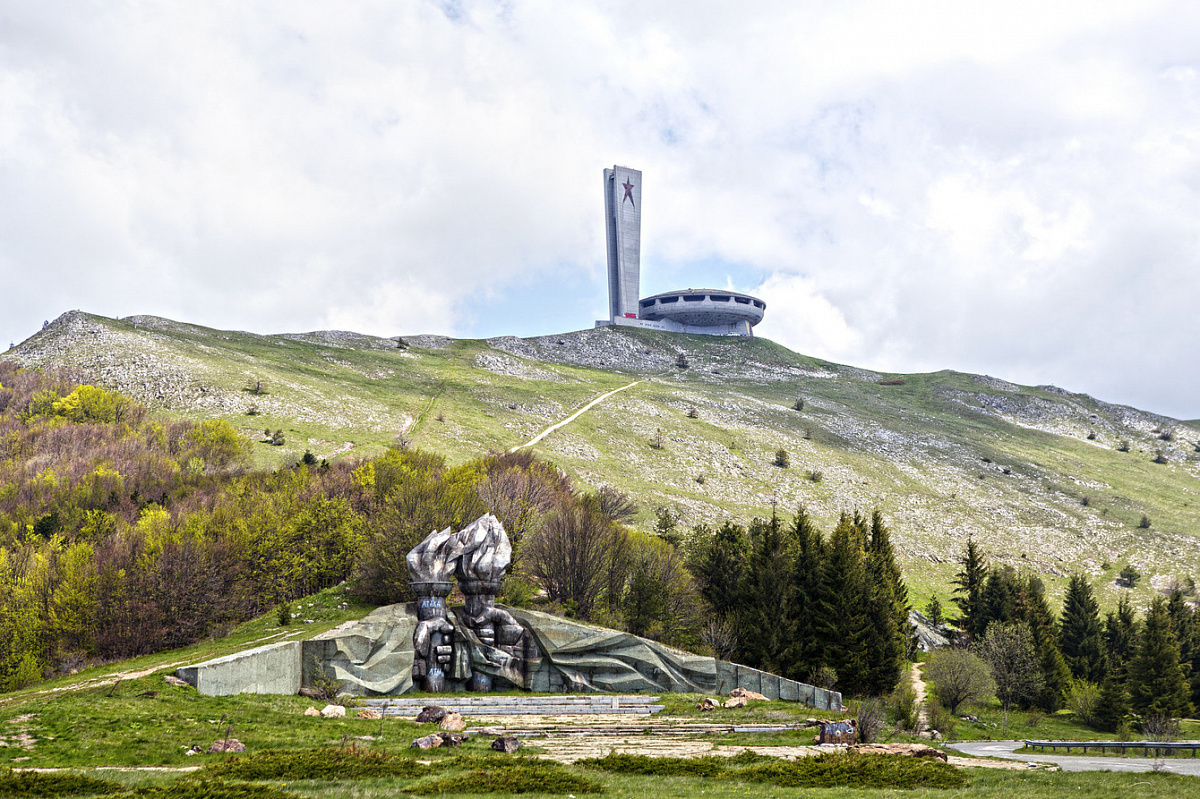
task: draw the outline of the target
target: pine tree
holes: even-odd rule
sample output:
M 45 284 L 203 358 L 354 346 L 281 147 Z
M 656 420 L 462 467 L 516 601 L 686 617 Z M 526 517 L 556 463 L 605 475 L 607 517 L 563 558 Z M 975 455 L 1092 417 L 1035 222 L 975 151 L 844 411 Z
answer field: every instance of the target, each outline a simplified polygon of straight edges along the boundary
M 1064 658 L 1074 677 L 1096 683 L 1102 682 L 1106 671 L 1106 656 L 1098 604 L 1093 594 L 1091 586 L 1083 575 L 1072 575 L 1064 602 L 1061 619 L 1060 646 Z
M 1046 712 L 1055 712 L 1061 707 L 1070 677 L 1070 671 L 1057 645 L 1058 635 L 1054 619 L 1045 595 L 1044 586 L 1040 579 L 1031 575 L 1024 581 L 1019 599 L 1021 617 L 1028 625 L 1033 639 L 1036 656 L 1042 675 L 1042 688 L 1033 702 Z
M 1117 611 L 1107 613 L 1105 624 L 1105 648 L 1108 673 L 1123 682 L 1128 661 L 1136 649 L 1139 632 L 1139 627 L 1129 599 L 1125 594 L 1118 599 Z
M 872 513 L 871 530 L 866 552 L 865 564 L 868 581 L 867 636 L 866 656 L 868 663 L 865 679 L 867 694 L 882 695 L 891 692 L 900 680 L 910 647 L 913 634 L 908 618 L 907 590 L 895 561 L 889 533 L 878 510 Z
M 1189 680 L 1189 688 L 1193 704 L 1200 706 L 1200 613 L 1191 608 L 1184 597 L 1182 589 L 1177 586 L 1172 591 L 1168 600 L 1167 608 L 1172 630 L 1180 646 L 1180 659 Z
M 867 605 L 868 591 L 865 563 L 866 526 L 864 520 L 857 514 L 853 517 L 843 512 L 829 542 L 825 587 L 827 612 L 823 614 L 824 636 L 830 643 L 825 664 L 836 670 L 842 692 L 853 695 L 862 693 L 866 688 L 868 629 Z
M 1101 687 L 1100 697 L 1095 710 L 1095 726 L 1102 731 L 1115 732 L 1125 720 L 1130 711 L 1128 694 L 1121 680 L 1111 673 L 1105 677 Z
M 1140 715 L 1160 714 L 1173 718 L 1180 718 L 1190 710 L 1190 687 L 1185 678 L 1184 669 L 1180 662 L 1179 646 L 1171 629 L 1170 617 L 1165 602 L 1159 597 L 1151 605 L 1146 614 L 1136 652 L 1128 664 L 1128 682 L 1132 706 Z
M 693 570 L 699 584 L 700 593 L 718 617 L 726 618 L 739 606 L 741 597 L 740 593 L 745 564 L 747 543 L 745 530 L 739 525 L 727 521 L 704 541 L 699 544 L 699 550 Z M 697 530 L 698 537 L 705 535 Z
M 988 575 L 982 598 L 984 625 L 985 629 L 993 623 L 1010 623 L 1021 619 L 1020 597 L 1023 586 L 1023 580 L 1011 566 L 1006 565 L 998 569 L 992 569 Z
M 742 661 L 745 665 L 776 673 L 783 671 L 783 656 L 789 642 L 790 601 L 793 557 L 788 536 L 780 519 L 775 515 L 769 520 L 753 519 L 749 528 L 750 553 L 740 589 L 741 603 L 735 612 L 735 625 Z
M 804 507 L 800 507 L 795 514 L 790 532 L 795 554 L 792 576 L 790 619 L 791 641 L 784 654 L 785 676 L 803 681 L 824 663 L 826 644 L 820 621 L 825 609 L 825 574 L 827 553 L 824 539 Z
M 983 613 L 983 593 L 988 571 L 984 557 L 972 539 L 968 538 L 966 548 L 960 561 L 961 567 L 952 583 L 956 586 L 953 592 L 952 602 L 959 608 L 961 616 L 952 623 L 974 640 L 980 640 L 986 629 L 986 620 Z

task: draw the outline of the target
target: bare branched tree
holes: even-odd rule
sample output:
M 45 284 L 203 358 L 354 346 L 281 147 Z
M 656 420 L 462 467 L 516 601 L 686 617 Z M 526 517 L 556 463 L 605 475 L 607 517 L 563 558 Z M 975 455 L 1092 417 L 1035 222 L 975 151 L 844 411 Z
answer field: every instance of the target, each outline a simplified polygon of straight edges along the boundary
M 580 618 L 591 618 L 597 602 L 605 591 L 612 551 L 619 543 L 619 533 L 615 525 L 588 503 L 566 503 L 548 514 L 539 529 L 528 538 L 525 551 L 530 570 L 541 582 L 552 600 L 571 604 Z

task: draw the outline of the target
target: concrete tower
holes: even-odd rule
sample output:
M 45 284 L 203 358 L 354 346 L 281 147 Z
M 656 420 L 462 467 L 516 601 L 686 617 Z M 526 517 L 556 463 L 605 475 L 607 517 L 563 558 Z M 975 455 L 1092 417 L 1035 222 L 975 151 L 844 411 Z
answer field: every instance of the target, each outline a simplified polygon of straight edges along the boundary
M 604 171 L 608 266 L 610 302 L 610 322 L 620 318 L 637 319 L 639 310 L 640 284 L 640 226 L 642 201 L 641 172 L 627 167 L 615 166 Z

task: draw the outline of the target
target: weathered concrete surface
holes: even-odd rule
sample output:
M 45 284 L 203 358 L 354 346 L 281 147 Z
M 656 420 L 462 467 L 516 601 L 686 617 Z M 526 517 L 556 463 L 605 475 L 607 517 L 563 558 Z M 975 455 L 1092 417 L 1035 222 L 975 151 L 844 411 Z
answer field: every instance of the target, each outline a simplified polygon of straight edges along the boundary
M 414 660 L 413 633 L 418 622 L 414 605 L 395 604 L 378 608 L 359 621 L 341 625 L 302 643 L 302 675 L 304 685 L 311 685 L 318 669 L 324 670 L 326 676 L 340 682 L 344 692 L 356 695 L 387 694 L 403 694 L 413 689 L 412 675 Z
M 176 670 L 176 675 L 195 687 L 199 693 L 210 696 L 221 696 L 242 693 L 279 694 L 296 694 L 301 687 L 301 644 L 296 640 L 265 645 Z

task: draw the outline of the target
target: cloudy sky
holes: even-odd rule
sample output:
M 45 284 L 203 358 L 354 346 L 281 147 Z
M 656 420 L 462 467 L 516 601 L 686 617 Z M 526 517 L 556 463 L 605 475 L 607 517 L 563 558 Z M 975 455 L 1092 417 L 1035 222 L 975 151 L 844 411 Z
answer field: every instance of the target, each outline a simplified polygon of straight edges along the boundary
M 1200 3 L 1135 0 L 1077 2 L 749 2 L 581 0 L 387 0 L 383 2 L 74 2 L 0 0 L 0 350 L 74 307 L 107 316 L 153 314 L 210 326 L 268 333 L 334 328 L 386 335 L 426 332 L 475 337 L 546 334 L 589 327 L 606 312 L 601 169 L 620 163 L 644 170 L 643 294 L 691 286 L 727 287 L 760 295 L 769 306 L 758 333 L 806 354 L 887 371 L 961 370 L 1065 388 L 1191 420 L 1200 416 Z

